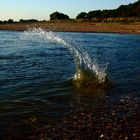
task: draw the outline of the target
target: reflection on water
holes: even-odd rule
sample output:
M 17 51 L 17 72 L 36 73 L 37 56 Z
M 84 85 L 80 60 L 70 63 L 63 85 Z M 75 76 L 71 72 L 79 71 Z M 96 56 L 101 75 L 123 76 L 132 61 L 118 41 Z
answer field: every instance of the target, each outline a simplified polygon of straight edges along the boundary
M 140 45 L 139 35 L 104 34 L 90 33 L 49 33 L 40 29 L 36 29 L 25 32 L 0 31 L 0 121 L 0 137 L 4 134 L 15 135 L 15 133 L 27 133 L 32 131 L 36 132 L 39 129 L 49 124 L 50 119 L 57 119 L 71 114 L 74 112 L 82 111 L 101 107 L 101 111 L 97 111 L 100 115 L 107 111 L 115 110 L 119 112 L 117 118 L 119 121 L 119 115 L 124 114 L 131 115 L 135 112 L 131 106 L 135 106 L 136 111 L 136 98 L 139 102 L 139 93 L 140 89 L 139 85 L 140 57 L 139 53 Z M 124 107 L 131 109 L 127 112 L 119 111 Z M 117 106 L 121 106 L 118 111 Z

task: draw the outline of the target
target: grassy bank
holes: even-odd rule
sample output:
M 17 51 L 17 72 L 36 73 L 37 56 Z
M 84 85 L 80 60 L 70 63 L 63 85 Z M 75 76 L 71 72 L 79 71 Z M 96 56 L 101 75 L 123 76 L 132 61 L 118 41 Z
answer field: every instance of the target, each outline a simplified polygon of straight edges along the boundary
M 28 29 L 29 28 L 41 28 L 49 31 L 64 32 L 96 32 L 113 33 L 129 33 L 140 34 L 140 22 L 131 22 L 127 23 L 123 22 L 97 22 L 75 21 L 47 21 L 49 22 L 45 22 L 29 23 L 21 23 L 5 24 L 1 24 L 0 26 L 0 30 L 12 30 L 23 31 Z

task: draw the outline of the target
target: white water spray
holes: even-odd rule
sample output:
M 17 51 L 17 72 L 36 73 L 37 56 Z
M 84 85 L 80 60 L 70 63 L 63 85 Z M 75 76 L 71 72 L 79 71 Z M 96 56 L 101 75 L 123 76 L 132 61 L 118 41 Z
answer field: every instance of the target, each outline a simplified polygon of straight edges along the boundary
M 24 31 L 21 37 L 22 39 L 27 40 L 37 41 L 41 42 L 45 42 L 47 40 L 51 42 L 57 43 L 62 45 L 66 48 L 68 49 L 68 50 L 71 54 L 74 59 L 75 62 L 77 66 L 84 70 L 86 70 L 90 71 L 90 73 L 94 74 L 98 80 L 99 83 L 104 83 L 106 79 L 106 74 L 107 64 L 104 66 L 99 66 L 97 62 L 95 60 L 91 60 L 91 59 L 86 51 L 81 48 L 75 44 L 65 40 L 61 37 L 50 31 L 48 32 L 40 28 L 34 28 L 30 29 L 26 30 L 28 31 Z M 74 80 L 80 79 L 81 77 L 81 73 L 79 72 L 77 72 L 74 77 Z

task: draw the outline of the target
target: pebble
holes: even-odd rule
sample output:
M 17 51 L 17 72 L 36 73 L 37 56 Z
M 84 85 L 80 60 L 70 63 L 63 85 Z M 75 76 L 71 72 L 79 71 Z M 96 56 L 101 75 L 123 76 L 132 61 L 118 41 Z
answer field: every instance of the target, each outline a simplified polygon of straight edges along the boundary
M 104 137 L 103 133 L 101 136 L 100 134 L 100 138 L 103 138 Z

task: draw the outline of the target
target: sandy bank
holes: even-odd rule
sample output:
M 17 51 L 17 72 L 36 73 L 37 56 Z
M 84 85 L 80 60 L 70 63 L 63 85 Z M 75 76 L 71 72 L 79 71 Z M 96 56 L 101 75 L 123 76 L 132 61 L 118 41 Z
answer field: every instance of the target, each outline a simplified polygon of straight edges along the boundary
M 0 30 L 16 30 L 20 31 L 27 30 L 29 28 L 39 28 L 39 27 L 49 31 L 64 32 L 96 32 L 113 33 L 129 33 L 140 34 L 140 22 L 130 23 L 102 23 L 84 22 L 46 22 L 44 23 L 34 23 L 26 24 L 18 23 L 12 24 L 0 25 Z

